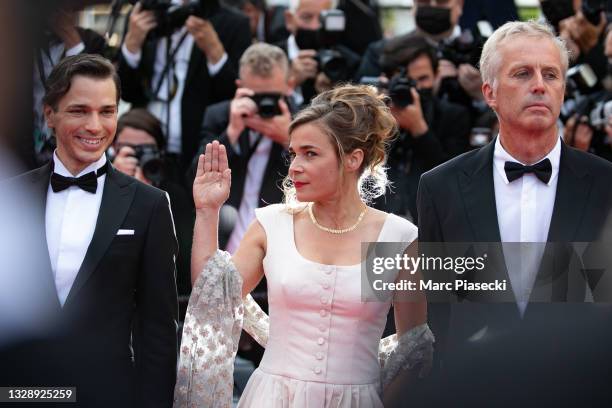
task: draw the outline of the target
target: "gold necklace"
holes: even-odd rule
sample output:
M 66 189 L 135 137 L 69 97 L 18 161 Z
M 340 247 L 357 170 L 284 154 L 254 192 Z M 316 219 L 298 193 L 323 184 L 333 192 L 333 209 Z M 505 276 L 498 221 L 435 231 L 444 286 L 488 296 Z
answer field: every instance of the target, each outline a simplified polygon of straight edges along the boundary
M 351 226 L 347 228 L 343 229 L 334 229 L 323 226 L 318 223 L 314 215 L 312 208 L 314 203 L 311 202 L 308 206 L 308 212 L 311 220 L 316 227 L 320 229 L 329 233 L 336 234 L 341 234 L 349 232 L 355 230 L 362 220 L 367 210 L 367 206 L 362 210 L 356 222 Z

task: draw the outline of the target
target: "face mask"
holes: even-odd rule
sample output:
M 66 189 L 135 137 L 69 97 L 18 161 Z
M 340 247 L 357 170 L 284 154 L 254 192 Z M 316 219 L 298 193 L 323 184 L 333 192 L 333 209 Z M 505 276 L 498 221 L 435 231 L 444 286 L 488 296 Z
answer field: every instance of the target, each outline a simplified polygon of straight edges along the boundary
M 445 8 L 428 6 L 418 6 L 415 18 L 416 20 L 416 25 L 422 30 L 432 35 L 437 35 L 446 32 L 452 28 L 451 21 L 451 11 L 449 8 Z
M 295 35 L 295 39 L 298 46 L 300 50 L 312 49 L 317 50 L 319 49 L 319 30 L 314 30 L 298 28 Z

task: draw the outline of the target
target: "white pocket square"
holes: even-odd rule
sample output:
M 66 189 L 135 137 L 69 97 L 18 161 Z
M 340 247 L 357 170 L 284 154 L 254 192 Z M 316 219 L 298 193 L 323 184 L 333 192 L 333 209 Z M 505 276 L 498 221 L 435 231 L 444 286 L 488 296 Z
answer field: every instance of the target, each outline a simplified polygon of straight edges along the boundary
M 132 229 L 119 229 L 116 235 L 134 235 L 134 230 Z

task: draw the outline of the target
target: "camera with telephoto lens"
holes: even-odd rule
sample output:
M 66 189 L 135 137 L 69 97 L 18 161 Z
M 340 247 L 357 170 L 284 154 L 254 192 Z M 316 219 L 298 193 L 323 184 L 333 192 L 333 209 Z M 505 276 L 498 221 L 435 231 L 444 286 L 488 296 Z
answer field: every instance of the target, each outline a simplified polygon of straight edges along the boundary
M 133 156 L 137 159 L 142 170 L 144 177 L 152 182 L 154 185 L 159 186 L 163 178 L 163 160 L 160 152 L 156 145 L 150 144 L 145 144 L 141 145 L 136 145 L 130 146 L 135 152 Z
M 407 77 L 405 68 L 401 68 L 399 72 L 393 76 L 389 82 L 381 82 L 378 77 L 365 76 L 359 79 L 359 84 L 375 86 L 381 91 L 387 94 L 395 106 L 403 108 L 414 103 L 412 96 L 411 88 L 416 88 L 416 81 L 408 77 Z
M 157 27 L 153 30 L 151 35 L 155 37 L 165 37 L 170 35 L 182 27 L 189 16 L 193 15 L 203 19 L 208 19 L 217 12 L 220 6 L 219 0 L 191 0 L 185 4 L 179 5 L 173 4 L 171 0 L 140 0 L 143 10 L 149 10 L 154 12 L 157 24 Z
M 399 73 L 392 77 L 388 86 L 388 94 L 394 105 L 403 108 L 414 103 L 412 96 L 411 89 L 416 87 L 416 82 L 407 76 L 404 68 L 402 68 Z
M 436 53 L 437 59 L 444 59 L 450 61 L 456 66 L 463 64 L 469 64 L 477 68 L 479 62 L 483 45 L 484 45 L 485 39 L 476 28 L 474 31 L 470 30 L 464 30 L 460 35 L 450 42 L 440 41 L 437 47 Z
M 609 119 L 612 115 L 612 99 L 603 99 L 596 102 L 594 106 L 589 115 L 589 123 L 592 128 L 600 131 L 604 131 Z M 607 98 L 610 98 L 610 95 L 607 95 Z
M 283 115 L 279 103 L 280 100 L 283 96 L 279 93 L 257 93 L 249 97 L 256 103 L 257 107 L 259 116 L 265 119 L 271 118 L 278 115 Z
M 344 32 L 346 24 L 345 16 L 342 10 L 333 9 L 331 10 L 325 10 L 320 13 L 320 17 L 321 27 L 318 35 L 321 49 L 319 49 L 315 58 L 321 71 L 333 82 L 343 81 L 348 79 L 348 62 L 341 52 L 336 49 L 341 37 Z
M 593 105 L 592 101 L 589 97 L 598 81 L 599 80 L 589 64 L 583 63 L 570 68 L 566 74 L 566 96 L 560 112 L 560 117 L 563 122 L 567 121 L 570 117 L 576 114 L 580 116 L 587 115 Z

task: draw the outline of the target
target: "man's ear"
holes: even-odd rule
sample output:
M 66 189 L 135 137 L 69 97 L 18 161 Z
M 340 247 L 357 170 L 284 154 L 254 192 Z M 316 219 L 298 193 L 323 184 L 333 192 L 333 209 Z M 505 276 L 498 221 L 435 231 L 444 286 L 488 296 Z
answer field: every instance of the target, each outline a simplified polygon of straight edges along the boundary
M 55 126 L 55 113 L 54 109 L 50 106 L 48 105 L 44 105 L 43 110 L 43 111 L 47 126 L 52 130 Z
M 486 102 L 491 109 L 495 110 L 497 105 L 496 100 L 496 96 L 494 90 L 494 88 L 488 82 L 484 82 L 482 85 L 482 93 Z
M 349 154 L 345 156 L 345 166 L 347 170 L 353 172 L 358 171 L 362 164 L 364 159 L 364 154 L 363 150 L 358 148 L 354 150 Z
M 293 14 L 290 10 L 286 10 L 284 11 L 285 21 L 285 26 L 287 30 L 288 31 L 293 34 L 296 28 L 295 18 Z

